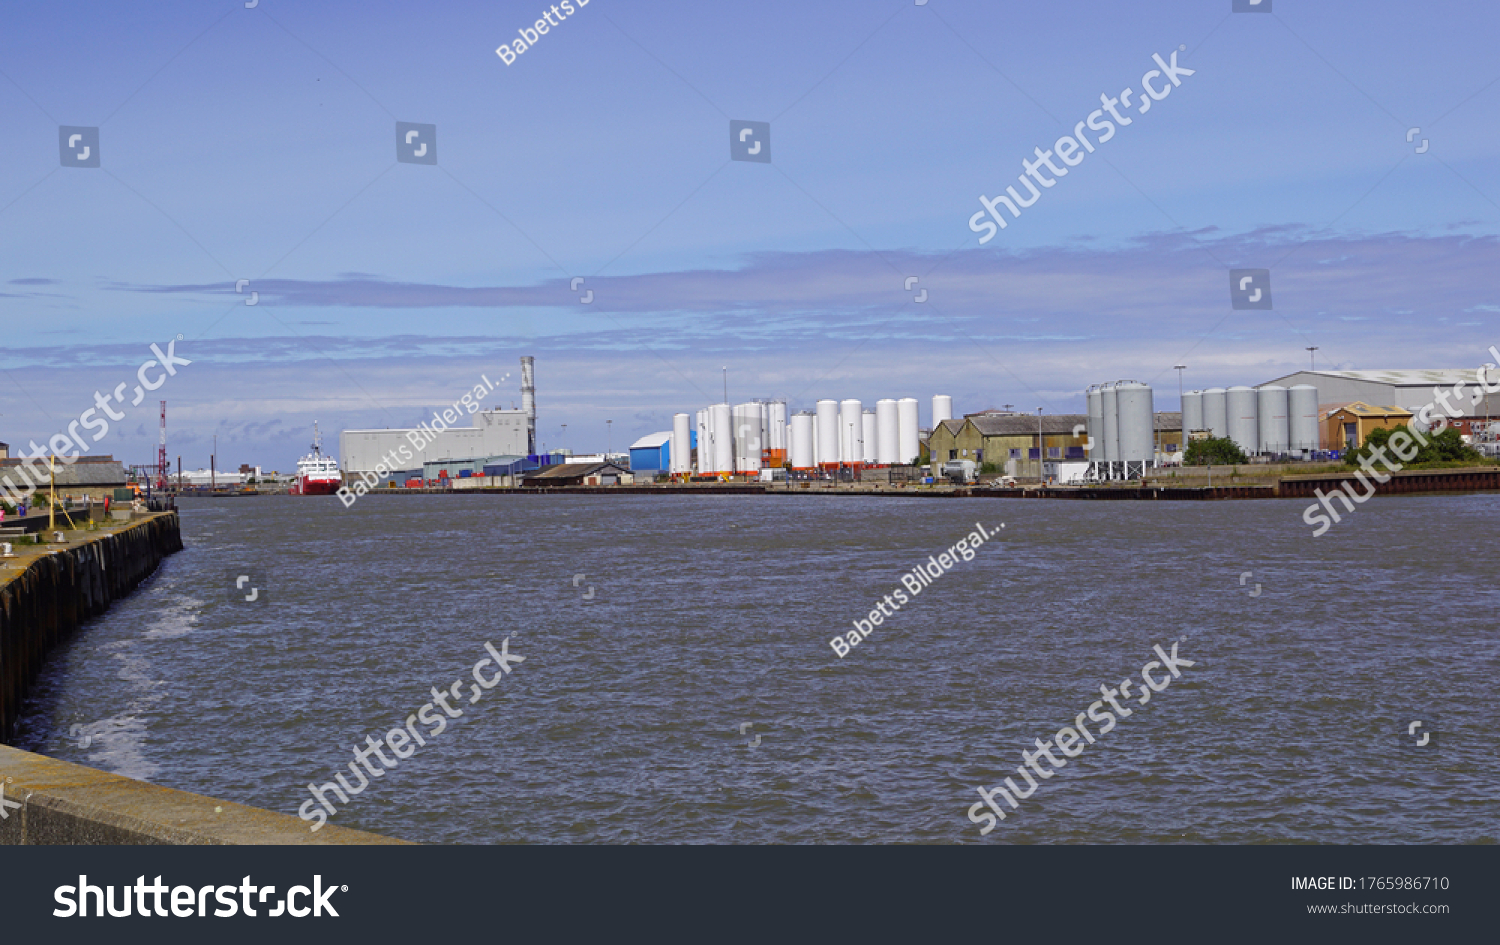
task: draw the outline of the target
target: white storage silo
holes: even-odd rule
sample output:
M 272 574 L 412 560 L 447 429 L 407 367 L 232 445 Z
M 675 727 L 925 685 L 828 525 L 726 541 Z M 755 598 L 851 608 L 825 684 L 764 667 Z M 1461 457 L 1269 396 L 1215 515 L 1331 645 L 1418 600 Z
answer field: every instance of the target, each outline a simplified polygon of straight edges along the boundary
M 900 463 L 910 464 L 915 462 L 920 453 L 918 403 L 916 399 L 908 397 L 898 400 L 898 436 Z
M 714 472 L 730 472 L 734 470 L 733 439 L 733 421 L 730 405 L 726 403 L 710 405 L 709 412 L 710 437 L 712 441 L 711 448 L 713 454 Z
M 1203 391 L 1203 424 L 1213 438 L 1223 438 L 1229 435 L 1227 395 L 1223 388 L 1212 388 Z
M 787 405 L 785 401 L 773 401 L 770 405 L 770 425 L 767 437 L 768 448 L 774 450 L 784 450 L 788 449 L 787 432 Z
M 952 397 L 948 395 L 934 395 L 932 402 L 932 429 L 936 429 L 939 423 L 944 420 L 952 419 Z
M 762 466 L 762 404 L 753 402 L 739 405 L 734 408 L 734 446 L 735 470 L 739 472 L 757 472 Z
M 1101 389 L 1103 444 L 1103 453 L 1102 460 L 1108 462 L 1117 462 L 1121 460 L 1116 387 L 1114 384 L 1105 384 Z
M 1185 450 L 1191 433 L 1205 429 L 1204 418 L 1204 405 L 1203 392 L 1196 390 L 1185 393 L 1182 397 L 1181 411 L 1182 415 L 1182 443 Z
M 839 405 L 837 401 L 824 399 L 816 403 L 816 426 L 815 437 L 816 461 L 820 466 L 837 464 L 839 460 L 839 438 L 838 433 Z
M 848 464 L 858 463 L 863 461 L 863 435 L 862 402 L 853 398 L 842 401 L 839 428 L 840 462 Z
M 799 412 L 791 417 L 789 435 L 789 460 L 793 469 L 810 469 L 815 465 L 814 452 L 814 436 L 815 416 L 809 412 Z
M 1118 415 L 1119 460 L 1131 463 L 1150 463 L 1154 462 L 1155 446 L 1153 399 L 1152 390 L 1149 386 L 1132 381 L 1118 383 L 1114 390 L 1116 395 Z
M 1247 454 L 1252 454 L 1258 451 L 1259 443 L 1259 423 L 1258 396 L 1254 389 L 1244 386 L 1234 386 L 1226 390 L 1226 405 L 1229 437 Z
M 699 409 L 696 415 L 696 426 L 698 434 L 697 463 L 697 469 L 700 475 L 714 472 L 709 433 L 709 411 L 705 409 Z
M 899 414 L 897 402 L 891 399 L 881 399 L 876 403 L 877 429 L 877 462 L 887 465 L 901 463 L 899 432 Z
M 670 446 L 669 467 L 672 475 L 690 472 L 691 428 L 691 419 L 687 413 L 676 413 L 673 418 L 673 425 Z
M 1321 448 L 1318 415 L 1319 396 L 1317 388 L 1311 385 L 1294 385 L 1288 390 L 1289 449 L 1296 451 L 1310 452 Z
M 1086 458 L 1093 463 L 1103 461 L 1104 457 L 1103 441 L 1104 436 L 1102 390 L 1097 386 L 1091 386 L 1087 392 L 1088 441 L 1092 444 L 1086 449 Z
M 876 412 L 869 410 L 865 410 L 862 417 L 863 427 L 863 452 L 862 461 L 867 464 L 875 464 L 879 462 L 878 453 L 878 429 Z
M 1258 389 L 1259 435 L 1259 452 L 1266 454 L 1279 454 L 1287 451 L 1290 437 L 1289 428 L 1289 399 L 1287 389 L 1278 385 L 1266 385 Z

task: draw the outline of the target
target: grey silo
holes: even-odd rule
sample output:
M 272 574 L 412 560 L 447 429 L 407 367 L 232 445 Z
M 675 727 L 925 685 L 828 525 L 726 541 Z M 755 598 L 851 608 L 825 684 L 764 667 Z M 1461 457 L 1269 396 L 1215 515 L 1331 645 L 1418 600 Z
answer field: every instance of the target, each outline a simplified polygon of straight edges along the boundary
M 1196 390 L 1183 394 L 1181 407 L 1182 415 L 1182 429 L 1184 445 L 1187 441 L 1187 437 L 1191 432 L 1204 429 L 1204 400 L 1202 391 Z
M 1277 385 L 1268 385 L 1258 388 L 1259 438 L 1259 452 L 1267 454 L 1279 454 L 1287 451 L 1289 438 L 1289 402 L 1287 388 Z
M 1107 462 L 1117 462 L 1121 459 L 1118 423 L 1117 394 L 1113 384 L 1105 384 L 1102 389 L 1101 394 L 1103 442 L 1104 452 L 1102 459 Z
M 1228 427 L 1228 435 L 1247 454 L 1256 453 L 1259 448 L 1259 416 L 1257 392 L 1252 388 L 1245 386 L 1235 386 L 1227 389 L 1226 396 Z
M 1298 451 L 1312 451 L 1320 448 L 1320 434 L 1318 422 L 1319 393 L 1317 387 L 1310 385 L 1294 385 L 1289 390 L 1289 448 Z
M 1150 462 L 1154 459 L 1155 443 L 1153 400 L 1152 389 L 1147 385 L 1132 381 L 1117 383 L 1115 388 L 1118 416 L 1119 460 L 1127 462 Z
M 1104 437 L 1102 390 L 1097 386 L 1088 388 L 1087 395 L 1088 437 L 1091 444 L 1086 453 L 1086 458 L 1091 461 L 1103 461 L 1105 454 L 1103 447 Z
M 1223 438 L 1229 435 L 1227 400 L 1227 392 L 1222 388 L 1213 388 L 1203 391 L 1203 423 L 1213 438 Z

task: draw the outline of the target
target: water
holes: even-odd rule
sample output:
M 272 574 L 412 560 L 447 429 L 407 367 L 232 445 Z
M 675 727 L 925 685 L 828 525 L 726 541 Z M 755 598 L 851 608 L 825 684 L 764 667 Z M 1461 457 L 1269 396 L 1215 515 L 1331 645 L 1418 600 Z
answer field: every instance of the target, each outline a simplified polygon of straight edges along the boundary
M 1500 838 L 1494 681 L 1500 671 L 1495 580 L 1487 542 L 1500 523 L 1500 496 L 1377 498 L 1315 540 L 1297 502 L 1088 502 L 776 496 L 369 496 L 347 511 L 332 497 L 183 501 L 184 552 L 53 654 L 20 728 L 19 746 L 168 786 L 295 814 L 311 781 L 330 781 L 369 734 L 379 737 L 459 679 L 463 715 L 344 806 L 332 823 L 424 842 L 862 843 L 903 842 L 1466 843 Z M 1068 764 L 984 839 L 965 815 L 979 788 L 1000 785 L 1035 738 L 1048 738 L 1119 681 L 1181 637 L 1179 655 L 1198 664 Z M 827 642 L 899 585 L 900 575 L 968 534 L 976 521 L 1005 529 L 840 660 Z M 475 705 L 467 703 L 471 667 L 504 639 L 525 661 Z M 1439 732 L 1437 749 L 1402 746 L 1411 719 Z

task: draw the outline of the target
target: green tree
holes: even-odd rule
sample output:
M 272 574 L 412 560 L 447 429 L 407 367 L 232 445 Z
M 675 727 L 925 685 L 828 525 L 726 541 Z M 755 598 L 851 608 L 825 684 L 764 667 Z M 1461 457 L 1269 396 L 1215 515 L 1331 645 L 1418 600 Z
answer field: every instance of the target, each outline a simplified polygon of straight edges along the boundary
M 1183 461 L 1185 465 L 1228 465 L 1248 463 L 1248 458 L 1236 443 L 1228 437 L 1219 437 L 1192 441 L 1185 452 Z
M 979 470 L 981 474 L 994 474 L 1000 472 L 997 464 L 990 462 L 983 462 Z
M 1457 428 L 1450 426 L 1438 433 L 1420 434 L 1427 441 L 1424 446 L 1415 432 L 1404 426 L 1394 429 L 1375 429 L 1370 432 L 1363 445 L 1357 449 L 1345 450 L 1344 462 L 1352 466 L 1357 465 L 1366 457 L 1371 456 L 1376 448 L 1382 448 L 1387 459 L 1393 464 L 1398 463 L 1409 466 L 1431 463 L 1458 462 L 1478 462 L 1483 460 L 1482 454 L 1463 443 L 1462 437 Z M 1404 460 L 1390 445 L 1391 438 L 1399 432 L 1405 432 L 1406 436 L 1400 442 L 1404 453 L 1408 453 L 1416 446 L 1416 455 L 1409 460 Z

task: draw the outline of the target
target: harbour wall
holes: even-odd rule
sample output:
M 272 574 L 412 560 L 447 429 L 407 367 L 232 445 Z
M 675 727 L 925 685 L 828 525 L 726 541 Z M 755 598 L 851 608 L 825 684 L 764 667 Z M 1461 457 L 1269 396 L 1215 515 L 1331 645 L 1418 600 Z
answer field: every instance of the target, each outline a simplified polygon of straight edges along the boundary
M 385 844 L 402 842 L 373 834 L 327 825 L 314 835 L 302 819 L 155 785 L 3 745 L 0 753 L 0 844 Z M 0 742 L 10 742 L 24 699 L 48 653 L 87 619 L 104 611 L 112 602 L 128 594 L 156 570 L 165 557 L 183 548 L 177 512 L 143 514 L 113 532 L 66 532 L 73 540 L 53 545 L 13 545 L 14 556 L 0 562 Z

